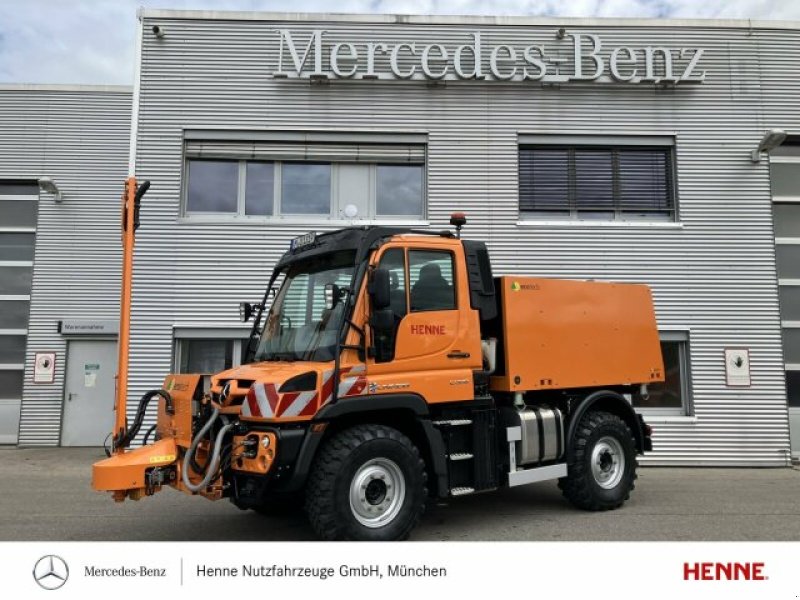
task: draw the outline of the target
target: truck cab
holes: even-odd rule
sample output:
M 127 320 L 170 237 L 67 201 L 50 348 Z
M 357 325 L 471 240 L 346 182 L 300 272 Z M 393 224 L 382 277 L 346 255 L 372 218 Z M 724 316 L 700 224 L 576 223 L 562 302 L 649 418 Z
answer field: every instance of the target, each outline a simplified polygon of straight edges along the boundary
M 242 304 L 241 314 L 254 322 L 242 365 L 210 376 L 172 374 L 152 396 L 160 403 L 153 445 L 123 452 L 95 465 L 94 488 L 114 492 L 116 499 L 149 495 L 166 485 L 211 499 L 229 498 L 238 508 L 269 512 L 279 505 L 303 506 L 315 531 L 323 539 L 405 539 L 432 498 L 446 498 L 557 478 L 566 498 L 584 510 L 619 508 L 633 488 L 637 455 L 651 448 L 650 430 L 630 405 L 634 395 L 647 393 L 646 386 L 664 380 L 650 289 L 637 285 L 493 276 L 486 244 L 460 238 L 463 216 L 454 215 L 455 232 L 416 231 L 381 227 L 355 227 L 297 238 L 276 265 L 260 303 Z

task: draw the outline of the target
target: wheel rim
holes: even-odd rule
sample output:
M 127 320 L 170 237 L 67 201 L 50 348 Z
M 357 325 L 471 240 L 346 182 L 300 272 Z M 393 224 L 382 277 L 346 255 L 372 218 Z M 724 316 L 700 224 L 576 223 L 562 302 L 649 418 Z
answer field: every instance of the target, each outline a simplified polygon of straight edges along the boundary
M 591 459 L 591 466 L 592 474 L 597 484 L 602 488 L 607 489 L 611 489 L 617 486 L 620 482 L 623 476 L 625 468 L 625 457 L 621 443 L 614 437 L 606 436 L 599 439 L 592 450 Z
M 351 480 L 349 497 L 351 512 L 359 523 L 370 528 L 378 528 L 390 523 L 397 515 L 402 507 L 406 491 L 405 479 L 401 470 L 395 462 L 383 457 L 370 460 L 359 468 Z

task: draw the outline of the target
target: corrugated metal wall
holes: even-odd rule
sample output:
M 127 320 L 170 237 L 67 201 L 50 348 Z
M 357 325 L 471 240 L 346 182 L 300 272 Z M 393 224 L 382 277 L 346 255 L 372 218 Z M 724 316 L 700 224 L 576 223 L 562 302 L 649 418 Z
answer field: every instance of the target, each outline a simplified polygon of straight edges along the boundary
M 431 227 L 443 227 L 452 209 L 465 210 L 471 218 L 465 236 L 487 240 L 496 272 L 646 282 L 654 288 L 660 328 L 690 331 L 693 417 L 655 419 L 657 450 L 646 460 L 658 464 L 785 465 L 789 446 L 771 219 L 768 162 L 753 164 L 748 156 L 766 128 L 797 126 L 798 61 L 786 60 L 787 47 L 798 53 L 798 31 L 703 27 L 664 27 L 566 23 L 569 30 L 601 34 L 605 46 L 705 47 L 700 67 L 708 72 L 705 83 L 660 90 L 651 85 L 571 83 L 549 88 L 537 83 L 451 82 L 434 88 L 423 82 L 331 81 L 327 86 L 270 77 L 277 65 L 276 23 L 255 18 L 222 20 L 192 19 L 169 13 L 145 12 L 136 165 L 137 175 L 154 183 L 144 203 L 135 267 L 130 403 L 171 369 L 173 325 L 236 326 L 238 301 L 258 297 L 271 266 L 294 236 L 313 227 L 291 221 L 256 224 L 251 221 L 195 222 L 180 217 L 183 130 L 211 128 L 411 132 L 428 134 L 428 215 Z M 678 224 L 579 225 L 519 225 L 517 203 L 517 135 L 542 133 L 635 134 L 675 134 L 680 219 Z M 517 25 L 509 21 L 456 24 L 390 23 L 377 18 L 375 22 L 282 22 L 305 41 L 310 29 L 326 28 L 331 40 L 467 44 L 479 28 L 485 45 L 541 43 L 556 48 L 555 26 Z M 751 348 L 752 388 L 738 389 L 725 387 L 724 347 L 743 346 Z M 150 31 L 156 22 L 165 28 L 166 36 L 158 40 Z
M 40 196 L 28 339 L 19 438 L 19 445 L 57 445 L 59 441 L 66 346 L 65 340 L 57 331 L 57 320 L 70 318 L 117 319 L 119 302 L 120 238 L 119 230 L 120 196 L 126 173 L 131 107 L 131 89 L 122 87 L 18 86 L 0 86 L 0 178 L 35 179 L 45 176 L 52 178 L 62 192 L 63 202 L 57 205 L 48 193 Z M 55 383 L 48 385 L 31 383 L 34 353 L 42 351 L 57 351 Z

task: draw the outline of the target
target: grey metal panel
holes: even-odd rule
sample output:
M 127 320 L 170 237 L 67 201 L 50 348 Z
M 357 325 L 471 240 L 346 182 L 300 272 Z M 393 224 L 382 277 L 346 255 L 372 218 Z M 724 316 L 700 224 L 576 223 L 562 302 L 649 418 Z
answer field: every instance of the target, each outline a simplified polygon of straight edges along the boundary
M 50 195 L 42 194 L 39 203 L 29 328 L 19 438 L 19 445 L 57 445 L 59 440 L 66 352 L 66 341 L 57 331 L 57 321 L 62 318 L 118 319 L 120 258 L 119 201 L 126 172 L 131 106 L 130 88 L 63 86 L 1 86 L 0 91 L 0 178 L 35 179 L 44 176 L 52 178 L 62 191 L 63 203 L 56 204 Z M 55 383 L 51 384 L 32 384 L 34 353 L 54 350 L 57 354 Z
M 171 366 L 173 324 L 236 325 L 238 301 L 258 298 L 272 265 L 294 236 L 308 229 L 325 230 L 328 226 L 288 220 L 267 225 L 250 222 L 213 223 L 179 219 L 183 133 L 185 129 L 427 133 L 427 213 L 432 229 L 445 227 L 452 209 L 464 210 L 470 218 L 464 237 L 487 240 L 497 273 L 645 282 L 652 285 L 661 328 L 691 331 L 694 418 L 656 422 L 655 451 L 645 460 L 662 464 L 785 465 L 789 442 L 773 240 L 768 161 L 752 164 L 749 154 L 768 127 L 800 128 L 800 34 L 790 29 L 724 28 L 694 21 L 691 26 L 571 21 L 570 30 L 600 33 L 608 46 L 706 47 L 701 67 L 709 72 L 704 84 L 663 90 L 650 85 L 633 86 L 575 83 L 549 88 L 536 83 L 456 82 L 432 87 L 423 82 L 331 81 L 325 85 L 269 77 L 277 64 L 276 23 L 259 18 L 211 20 L 161 12 L 145 12 L 136 172 L 154 183 L 143 210 L 135 272 L 130 402 L 157 383 Z M 675 136 L 680 224 L 601 226 L 594 224 L 517 224 L 517 147 L 519 134 L 637 135 Z M 307 18 L 279 23 L 306 37 L 311 29 L 326 28 L 332 40 L 468 44 L 471 30 L 482 29 L 485 43 L 508 42 L 518 47 L 541 40 L 552 50 L 557 46 L 552 22 L 508 19 L 443 20 L 340 17 L 324 24 Z M 751 349 L 753 386 L 749 388 L 726 388 L 723 348 L 742 345 Z M 156 21 L 168 34 L 159 41 L 149 31 Z

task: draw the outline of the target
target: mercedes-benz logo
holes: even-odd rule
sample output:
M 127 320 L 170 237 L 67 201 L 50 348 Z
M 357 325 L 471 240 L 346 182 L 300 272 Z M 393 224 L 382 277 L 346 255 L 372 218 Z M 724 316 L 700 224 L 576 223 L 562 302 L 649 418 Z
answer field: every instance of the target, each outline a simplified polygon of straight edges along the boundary
M 56 555 L 46 555 L 39 559 L 34 565 L 33 574 L 34 579 L 40 587 L 50 590 L 54 590 L 59 588 L 65 584 L 69 575 L 69 569 L 65 561 L 60 557 Z
M 223 404 L 227 399 L 228 395 L 230 394 L 231 382 L 229 381 L 225 383 L 221 392 L 220 399 Z

